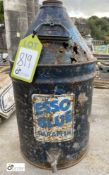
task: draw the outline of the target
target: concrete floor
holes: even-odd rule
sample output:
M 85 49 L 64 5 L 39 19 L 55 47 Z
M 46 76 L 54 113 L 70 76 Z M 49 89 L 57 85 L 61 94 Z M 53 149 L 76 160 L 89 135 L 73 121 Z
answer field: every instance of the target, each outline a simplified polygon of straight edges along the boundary
M 90 142 L 89 146 L 90 145 L 88 153 L 84 159 L 78 164 L 74 167 L 59 171 L 58 171 L 57 175 L 95 175 L 109 175 L 109 90 L 105 89 L 94 89 L 94 93 L 93 104 L 91 121 Z M 19 140 L 17 127 L 16 118 L 14 114 L 8 121 L 5 121 L 1 124 L 0 129 L 0 175 L 18 175 L 16 174 L 25 175 L 52 175 L 51 171 L 46 170 L 42 170 L 31 165 L 25 161 L 20 152 L 19 145 Z M 17 173 L 18 172 L 6 172 L 6 163 L 25 163 L 26 165 L 26 171 Z

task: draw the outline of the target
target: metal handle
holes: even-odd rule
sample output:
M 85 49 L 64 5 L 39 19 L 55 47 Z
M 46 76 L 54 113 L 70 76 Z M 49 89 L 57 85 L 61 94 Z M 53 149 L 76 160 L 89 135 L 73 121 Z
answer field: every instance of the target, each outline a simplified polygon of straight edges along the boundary
M 52 27 L 56 26 L 60 26 L 62 28 L 66 31 L 67 31 L 67 32 L 69 36 L 69 31 L 68 30 L 63 24 L 59 23 L 55 23 L 51 21 L 52 22 L 46 23 L 42 23 L 37 26 L 33 31 L 33 38 L 35 36 L 41 27 L 45 25 L 48 26 Z

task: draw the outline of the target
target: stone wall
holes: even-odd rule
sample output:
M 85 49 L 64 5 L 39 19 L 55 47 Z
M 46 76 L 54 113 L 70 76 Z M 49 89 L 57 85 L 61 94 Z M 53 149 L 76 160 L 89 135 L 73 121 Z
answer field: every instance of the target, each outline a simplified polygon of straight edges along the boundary
M 12 59 L 17 49 L 18 44 L 20 40 L 25 34 L 34 17 L 35 17 L 36 11 L 38 4 L 36 0 L 9 0 L 4 0 L 4 14 L 5 18 L 6 34 L 7 47 L 9 55 L 9 58 Z M 36 1 L 36 5 L 35 6 L 35 1 Z
M 0 27 L 0 53 L 6 52 L 7 49 L 6 44 L 5 32 L 5 28 L 4 24 L 1 24 Z

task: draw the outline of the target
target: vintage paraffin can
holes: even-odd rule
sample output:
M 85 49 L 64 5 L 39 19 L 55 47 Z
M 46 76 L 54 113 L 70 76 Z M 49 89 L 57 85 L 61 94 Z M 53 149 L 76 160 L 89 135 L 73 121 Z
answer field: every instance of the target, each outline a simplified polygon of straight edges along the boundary
M 29 84 L 13 78 L 14 95 L 15 93 L 16 110 L 19 132 L 21 150 L 25 158 L 31 163 L 41 168 L 49 169 L 52 168 L 54 172 L 58 169 L 67 168 L 79 162 L 83 157 L 87 151 L 89 139 L 89 130 L 90 126 L 89 122 L 89 118 L 91 110 L 93 86 L 93 81 L 95 74 L 96 59 L 92 55 L 88 47 L 69 17 L 61 1 L 51 0 L 53 1 L 47 0 L 49 1 L 44 1 L 35 20 L 27 33 L 27 36 L 31 34 L 37 35 L 43 45 L 43 48 L 38 66 L 36 70 L 33 82 Z

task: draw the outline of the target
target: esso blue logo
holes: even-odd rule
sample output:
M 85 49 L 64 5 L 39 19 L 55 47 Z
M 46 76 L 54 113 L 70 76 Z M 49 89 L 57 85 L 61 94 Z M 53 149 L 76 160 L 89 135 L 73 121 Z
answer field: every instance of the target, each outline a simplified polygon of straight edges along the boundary
M 64 111 L 65 112 L 66 110 L 67 112 L 70 107 L 71 103 L 69 99 L 64 99 L 59 103 L 61 104 L 58 104 L 58 100 L 51 101 L 47 101 L 40 103 L 36 103 L 35 105 L 35 109 L 36 113 L 42 115 L 40 114 L 47 113 L 55 113 L 59 111 Z
M 44 128 L 61 127 L 65 125 L 66 124 L 70 123 L 72 120 L 72 114 L 71 107 L 72 103 L 69 99 L 65 98 L 66 99 L 63 99 L 59 102 L 57 99 L 52 101 L 46 101 L 34 104 L 35 114 L 36 116 L 37 114 L 38 122 L 39 127 Z M 46 114 L 48 113 L 52 114 L 52 120 L 51 117 L 46 117 Z M 58 115 L 57 112 L 60 112 L 60 114 L 62 110 L 62 114 Z M 54 116 L 55 113 L 55 118 Z

